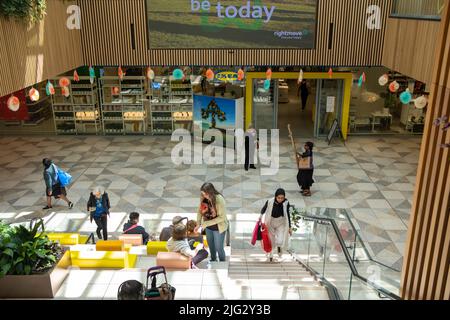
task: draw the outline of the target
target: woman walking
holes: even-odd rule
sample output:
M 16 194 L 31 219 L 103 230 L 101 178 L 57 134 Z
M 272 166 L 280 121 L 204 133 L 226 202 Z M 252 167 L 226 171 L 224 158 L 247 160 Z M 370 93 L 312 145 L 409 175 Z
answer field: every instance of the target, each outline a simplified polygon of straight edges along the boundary
M 108 240 L 107 229 L 107 219 L 110 213 L 110 203 L 108 195 L 101 187 L 96 187 L 90 195 L 89 200 L 87 204 L 88 211 L 90 212 L 90 220 L 92 224 L 93 219 L 97 226 L 96 232 L 99 239 Z M 101 232 L 101 231 L 103 231 L 103 238 Z
M 304 146 L 305 152 L 302 154 L 298 153 L 297 156 L 299 159 L 299 161 L 306 162 L 303 160 L 307 160 L 308 165 L 300 168 L 297 176 L 297 180 L 299 185 L 301 189 L 301 193 L 305 196 L 310 197 L 311 193 L 310 187 L 314 184 L 313 175 L 314 171 L 313 158 L 313 152 L 314 144 L 311 142 L 307 142 Z
M 275 194 L 274 198 L 268 200 L 263 208 L 262 208 L 259 220 L 264 222 L 268 229 L 269 235 L 272 245 L 272 252 L 268 253 L 267 258 L 271 263 L 273 260 L 273 251 L 276 250 L 280 259 L 282 258 L 283 250 L 288 249 L 289 240 L 289 236 L 292 235 L 290 212 L 290 206 L 289 202 L 286 198 L 285 190 L 281 189 L 278 189 Z
M 211 262 L 217 262 L 217 254 L 221 262 L 226 261 L 226 257 L 224 248 L 224 244 L 226 233 L 229 227 L 226 210 L 225 201 L 224 197 L 216 190 L 213 184 L 209 183 L 205 183 L 201 188 L 201 199 L 197 217 L 197 222 L 199 226 L 206 229 L 207 240 L 210 251 Z M 198 232 L 199 227 L 194 231 Z
M 45 158 L 43 161 L 44 170 L 43 174 L 46 187 L 47 206 L 42 209 L 47 210 L 52 208 L 52 195 L 56 199 L 61 199 L 68 203 L 69 209 L 73 209 L 73 203 L 67 199 L 67 193 L 65 187 L 63 187 L 59 181 L 58 176 L 57 168 L 51 159 Z

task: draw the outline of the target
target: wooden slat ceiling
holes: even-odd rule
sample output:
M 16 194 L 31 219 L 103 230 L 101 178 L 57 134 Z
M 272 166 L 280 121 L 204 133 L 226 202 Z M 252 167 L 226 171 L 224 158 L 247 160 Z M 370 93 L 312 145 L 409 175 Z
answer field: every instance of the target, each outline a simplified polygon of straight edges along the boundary
M 102 65 L 254 65 L 278 65 L 339 66 L 376 66 L 381 65 L 385 28 L 392 4 L 392 0 L 318 0 L 318 24 L 316 50 L 299 50 L 295 49 L 281 50 L 239 49 L 197 50 L 199 49 L 186 50 L 167 49 L 161 50 L 147 50 L 147 29 L 145 0 L 78 0 L 82 10 L 82 33 L 83 51 L 85 64 Z M 368 30 L 366 9 L 371 5 L 378 5 L 382 10 L 382 30 Z M 328 36 L 330 23 L 334 24 L 334 33 L 332 50 L 328 49 Z M 136 45 L 135 50 L 131 49 L 131 24 L 135 25 Z
M 76 2 L 72 1 L 48 0 L 47 9 L 47 15 L 44 20 L 37 24 L 31 25 L 18 21 L 1 18 L 0 23 L 0 71 L 0 97 L 29 86 L 77 67 L 83 64 L 81 45 L 81 34 L 79 30 L 69 30 L 66 25 L 67 13 L 67 6 Z

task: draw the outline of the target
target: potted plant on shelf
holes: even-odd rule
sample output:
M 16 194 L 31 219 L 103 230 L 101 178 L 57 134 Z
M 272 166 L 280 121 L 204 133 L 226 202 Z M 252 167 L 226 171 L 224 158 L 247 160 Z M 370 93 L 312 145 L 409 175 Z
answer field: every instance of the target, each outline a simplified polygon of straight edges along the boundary
M 0 222 L 0 298 L 53 298 L 56 293 L 63 282 L 68 273 L 68 268 L 71 264 L 69 251 L 64 251 L 59 244 L 50 240 L 45 233 L 43 220 L 39 219 L 35 224 L 33 220 L 28 228 L 21 226 L 12 227 Z

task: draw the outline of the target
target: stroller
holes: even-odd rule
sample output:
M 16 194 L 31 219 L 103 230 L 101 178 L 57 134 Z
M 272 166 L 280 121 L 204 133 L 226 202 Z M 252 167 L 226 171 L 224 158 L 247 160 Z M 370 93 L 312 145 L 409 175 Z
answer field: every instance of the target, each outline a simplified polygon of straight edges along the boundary
M 147 279 L 145 295 L 144 300 L 174 300 L 175 296 L 176 289 L 168 283 L 167 278 L 166 272 L 165 268 L 161 266 L 157 266 L 149 269 L 147 273 Z M 165 282 L 158 286 L 157 285 L 157 276 L 161 274 L 165 275 L 164 276 Z M 149 278 L 151 282 L 151 286 L 149 289 Z

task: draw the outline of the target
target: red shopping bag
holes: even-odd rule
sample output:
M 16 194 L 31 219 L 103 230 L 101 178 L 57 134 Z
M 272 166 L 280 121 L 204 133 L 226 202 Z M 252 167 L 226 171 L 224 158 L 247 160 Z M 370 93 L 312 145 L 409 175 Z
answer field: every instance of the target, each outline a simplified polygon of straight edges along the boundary
M 270 239 L 269 232 L 267 226 L 263 223 L 261 226 L 262 240 L 262 244 L 263 250 L 267 253 L 273 252 L 272 251 L 272 244 Z
M 261 241 L 262 239 L 261 227 L 261 223 L 262 222 L 258 221 L 255 226 L 254 230 L 253 231 L 251 244 L 252 244 L 254 247 L 257 241 Z

